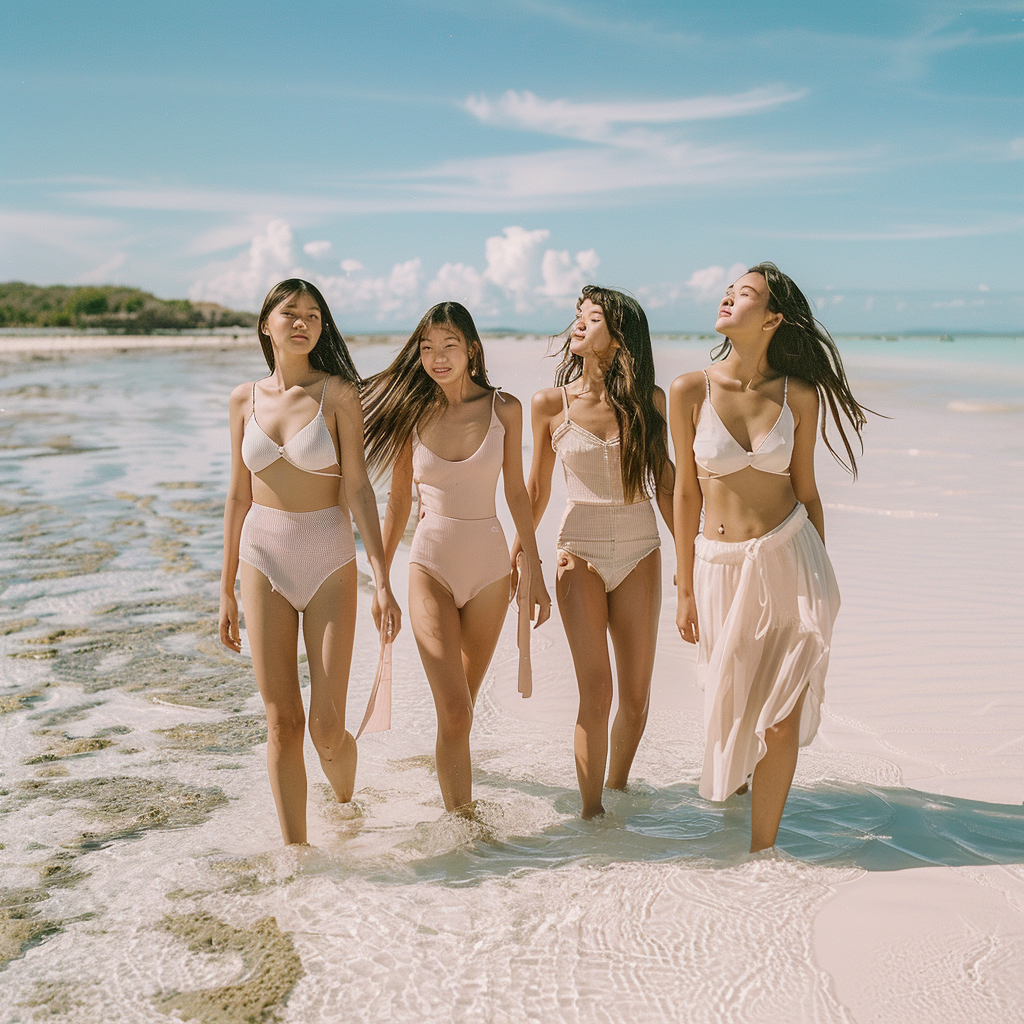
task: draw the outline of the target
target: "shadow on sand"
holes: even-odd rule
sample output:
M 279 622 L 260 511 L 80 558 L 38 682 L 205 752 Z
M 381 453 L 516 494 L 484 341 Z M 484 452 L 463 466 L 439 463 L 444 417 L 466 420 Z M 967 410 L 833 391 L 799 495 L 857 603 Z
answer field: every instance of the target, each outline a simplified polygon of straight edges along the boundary
M 749 858 L 749 796 L 732 798 L 718 805 L 703 801 L 694 784 L 679 784 L 657 790 L 643 787 L 621 794 L 608 794 L 606 817 L 592 822 L 568 820 L 528 836 L 513 836 L 502 826 L 500 805 L 481 806 L 479 838 L 445 854 L 417 860 L 410 865 L 415 877 L 466 883 L 520 871 L 585 862 L 597 865 L 633 861 L 692 861 L 694 867 L 711 868 L 739 864 Z M 880 871 L 939 865 L 953 866 L 1024 863 L 1024 807 L 980 802 L 899 788 L 833 783 L 791 791 L 776 846 L 784 853 L 804 863 Z M 537 785 L 476 772 L 478 782 L 551 801 L 559 813 L 578 813 L 580 797 L 573 791 Z

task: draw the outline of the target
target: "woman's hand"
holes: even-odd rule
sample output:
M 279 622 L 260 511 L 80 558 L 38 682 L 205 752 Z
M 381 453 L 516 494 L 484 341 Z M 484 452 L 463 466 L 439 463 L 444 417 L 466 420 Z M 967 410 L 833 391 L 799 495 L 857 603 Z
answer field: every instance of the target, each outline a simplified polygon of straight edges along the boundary
M 697 611 L 695 599 L 692 595 L 689 596 L 680 596 L 678 600 L 676 622 L 682 639 L 688 643 L 695 644 L 699 642 L 699 627 L 697 619 Z
M 237 601 L 233 593 L 229 594 L 221 594 L 219 617 L 219 633 L 222 644 L 237 653 L 241 651 L 238 608 Z
M 539 559 L 535 565 L 531 566 L 530 577 L 530 592 L 526 597 L 530 620 L 534 622 L 534 628 L 538 627 L 550 617 L 551 605 L 551 600 L 544 583 L 542 569 Z M 534 619 L 535 607 L 536 609 L 536 619 Z
M 523 549 L 517 533 L 510 550 L 511 570 L 509 599 L 510 603 L 515 599 L 519 583 L 519 579 L 518 556 L 522 553 Z
M 378 632 L 387 629 L 387 642 L 392 642 L 397 636 L 401 628 L 401 609 L 388 586 L 377 587 L 371 603 L 371 612 Z

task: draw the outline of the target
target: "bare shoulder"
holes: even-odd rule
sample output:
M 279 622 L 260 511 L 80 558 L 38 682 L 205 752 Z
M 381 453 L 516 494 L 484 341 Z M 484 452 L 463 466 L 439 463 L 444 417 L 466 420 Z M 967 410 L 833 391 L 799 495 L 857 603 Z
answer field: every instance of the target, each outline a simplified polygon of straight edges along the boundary
M 324 395 L 324 408 L 340 411 L 347 411 L 360 406 L 360 399 L 358 387 L 355 383 L 346 380 L 339 376 L 331 375 L 327 379 Z
M 231 393 L 229 402 L 229 406 L 232 411 L 247 407 L 252 397 L 254 386 L 254 382 L 247 382 L 237 386 Z
M 552 417 L 562 411 L 563 399 L 561 388 L 553 387 L 540 389 L 532 397 L 531 407 L 532 413 Z
M 706 380 L 703 371 L 691 371 L 675 378 L 670 387 L 670 400 L 673 405 L 679 404 L 685 406 L 689 406 L 703 400 L 706 390 Z
M 494 408 L 499 421 L 506 427 L 517 423 L 521 425 L 522 419 L 522 406 L 520 402 L 515 396 L 503 391 L 497 390 L 494 402 Z
M 819 399 L 817 389 L 811 384 L 798 378 L 790 377 L 788 384 L 787 399 L 790 406 L 798 413 L 816 415 L 819 405 Z

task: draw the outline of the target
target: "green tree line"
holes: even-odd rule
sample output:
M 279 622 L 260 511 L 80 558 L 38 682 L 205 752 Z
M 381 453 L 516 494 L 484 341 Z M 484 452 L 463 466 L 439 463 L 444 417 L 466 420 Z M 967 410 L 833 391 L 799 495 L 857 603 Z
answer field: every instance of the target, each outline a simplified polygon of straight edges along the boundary
M 249 328 L 255 325 L 256 317 L 253 313 L 230 310 L 215 303 L 195 303 L 182 299 L 164 300 L 139 289 L 122 286 L 40 286 L 18 282 L 0 283 L 0 327 L 51 327 L 98 328 L 112 333 L 143 334 L 155 331 L 236 326 Z

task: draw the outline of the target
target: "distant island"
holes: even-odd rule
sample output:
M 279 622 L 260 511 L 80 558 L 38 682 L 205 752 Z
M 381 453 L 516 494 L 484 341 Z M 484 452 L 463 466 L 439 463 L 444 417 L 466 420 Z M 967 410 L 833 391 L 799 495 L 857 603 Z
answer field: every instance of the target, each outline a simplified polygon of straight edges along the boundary
M 193 302 L 183 299 L 164 300 L 139 289 L 123 286 L 40 286 L 19 282 L 0 283 L 0 327 L 24 327 L 93 329 L 115 334 L 147 334 L 154 331 L 233 327 L 253 328 L 257 318 L 254 313 L 232 310 L 212 302 Z

